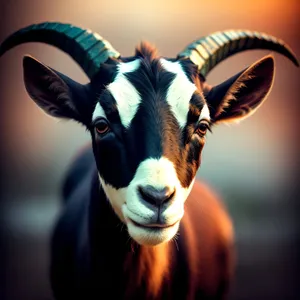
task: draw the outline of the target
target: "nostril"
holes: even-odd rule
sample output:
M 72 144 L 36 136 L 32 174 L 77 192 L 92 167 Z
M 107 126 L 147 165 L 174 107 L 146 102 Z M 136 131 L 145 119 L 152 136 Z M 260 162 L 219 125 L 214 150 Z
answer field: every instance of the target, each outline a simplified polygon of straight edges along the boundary
M 160 189 L 155 188 L 151 186 L 140 186 L 139 185 L 138 190 L 142 199 L 147 202 L 151 204 L 156 206 L 160 206 L 161 204 L 166 203 L 172 199 L 175 193 L 175 189 L 170 189 L 172 188 L 167 187 Z

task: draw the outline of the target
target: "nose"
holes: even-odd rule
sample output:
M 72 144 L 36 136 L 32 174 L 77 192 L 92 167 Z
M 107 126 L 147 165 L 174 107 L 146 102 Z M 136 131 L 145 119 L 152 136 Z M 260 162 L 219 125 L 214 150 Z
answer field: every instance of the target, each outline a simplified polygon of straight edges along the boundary
M 141 200 L 145 202 L 158 207 L 168 202 L 174 197 L 175 193 L 175 188 L 166 187 L 161 189 L 156 188 L 148 185 L 149 186 L 139 186 L 138 189 L 140 196 Z

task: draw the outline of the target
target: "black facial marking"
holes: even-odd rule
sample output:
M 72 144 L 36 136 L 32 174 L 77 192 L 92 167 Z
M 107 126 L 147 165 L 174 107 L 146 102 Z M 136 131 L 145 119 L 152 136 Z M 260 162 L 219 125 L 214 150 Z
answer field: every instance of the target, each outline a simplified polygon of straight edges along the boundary
M 116 101 L 112 95 L 108 90 L 106 90 L 100 95 L 100 99 L 98 99 L 98 100 L 104 111 L 108 119 L 111 123 L 118 124 L 118 125 L 121 124 L 121 121 Z
M 187 121 L 187 123 L 194 123 L 198 120 L 201 113 L 202 109 L 205 104 L 205 101 L 201 94 L 197 92 L 195 92 L 192 96 L 192 97 L 190 101 L 189 111 Z
M 194 132 L 197 122 L 205 101 L 200 93 L 195 93 L 190 101 L 190 110 L 187 117 L 187 127 L 181 129 L 166 99 L 168 90 L 176 75 L 166 71 L 162 66 L 156 54 L 142 48 L 138 51 L 138 56 L 141 61 L 138 70 L 124 74 L 138 92 L 142 100 L 135 115 L 127 129 L 121 123 L 116 101 L 108 90 L 103 90 L 98 99 L 111 125 L 111 131 L 103 136 L 99 136 L 92 129 L 94 151 L 99 172 L 104 180 L 117 188 L 128 186 L 141 162 L 148 158 L 154 158 L 158 159 L 163 156 L 169 159 L 174 165 L 179 179 L 183 187 L 188 187 L 193 179 L 200 164 L 200 157 L 204 142 L 199 136 L 195 136 Z M 181 63 L 190 81 L 195 74 L 195 70 L 189 64 Z
M 126 136 L 126 147 L 129 151 L 131 164 L 135 170 L 138 166 L 140 162 L 148 158 L 160 158 L 163 154 L 163 149 L 165 146 L 165 141 L 164 132 L 170 131 L 169 126 L 174 123 L 177 128 L 176 120 L 170 113 L 169 107 L 166 101 L 167 90 L 175 75 L 163 70 L 158 60 L 153 61 L 142 61 L 139 71 L 126 74 L 127 79 L 132 83 L 139 93 L 141 95 L 142 101 L 135 116 L 132 121 Z

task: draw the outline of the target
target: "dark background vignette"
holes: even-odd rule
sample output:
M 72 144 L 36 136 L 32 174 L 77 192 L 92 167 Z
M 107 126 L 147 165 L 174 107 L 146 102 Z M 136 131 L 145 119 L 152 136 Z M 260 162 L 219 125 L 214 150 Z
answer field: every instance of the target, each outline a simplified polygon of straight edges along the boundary
M 236 281 L 231 299 L 295 299 L 299 294 L 300 229 L 299 225 L 300 197 L 299 188 L 300 168 L 299 118 L 300 112 L 299 94 L 300 90 L 299 70 L 284 58 L 275 53 L 276 75 L 274 87 L 267 101 L 254 116 L 238 125 L 222 126 L 209 135 L 203 157 L 203 162 L 198 177 L 207 182 L 223 196 L 236 226 L 239 258 Z M 66 55 L 53 47 L 40 44 L 28 44 L 14 49 L 0 58 L 1 198 L 0 206 L 0 298 L 5 300 L 26 299 L 32 300 L 51 299 L 47 274 L 49 237 L 59 210 L 59 192 L 60 184 L 69 163 L 76 152 L 89 138 L 77 124 L 48 118 L 35 105 L 26 94 L 22 78 L 22 56 L 29 53 L 58 70 L 83 83 L 88 80 L 78 66 Z M 136 45 L 140 40 L 145 39 L 157 45 L 161 55 L 175 56 L 186 44 L 199 37 L 214 31 L 232 28 L 243 28 L 268 32 L 286 41 L 300 59 L 300 46 L 299 21 L 300 5 L 298 1 L 195 1 L 150 2 L 130 1 L 125 2 L 111 1 L 99 4 L 99 1 L 16 1 L 0 1 L 0 42 L 9 34 L 22 27 L 36 22 L 51 21 L 71 22 L 76 25 L 90 28 L 106 38 L 125 56 L 132 54 Z M 210 83 L 218 83 L 265 55 L 269 51 L 254 51 L 234 56 L 216 68 L 209 77 Z

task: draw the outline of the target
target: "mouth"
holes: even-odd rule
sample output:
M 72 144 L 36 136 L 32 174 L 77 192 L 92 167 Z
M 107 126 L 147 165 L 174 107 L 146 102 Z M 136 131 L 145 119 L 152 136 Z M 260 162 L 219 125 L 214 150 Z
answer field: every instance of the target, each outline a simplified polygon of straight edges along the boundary
M 128 232 L 130 237 L 136 242 L 141 245 L 148 246 L 153 246 L 161 244 L 169 241 L 175 236 L 179 229 L 180 221 L 183 215 L 178 215 L 177 218 L 173 215 L 171 220 L 169 215 L 169 222 L 147 222 L 147 218 L 145 218 L 139 215 L 136 215 L 129 210 L 126 205 L 122 207 Z M 151 217 L 154 218 L 153 214 Z M 131 217 L 133 214 L 133 218 Z
M 154 246 L 168 241 L 172 239 L 178 230 L 179 226 L 180 220 L 178 220 L 174 223 L 170 224 L 164 224 L 152 223 L 142 224 L 135 221 L 127 217 L 127 226 L 129 234 L 138 244 L 148 246 Z
M 166 229 L 170 229 L 176 225 L 179 221 L 179 220 L 174 223 L 170 224 L 161 224 L 157 223 L 145 224 L 141 224 L 131 219 L 128 220 L 135 226 L 142 229 L 147 230 L 156 231 L 160 231 Z

